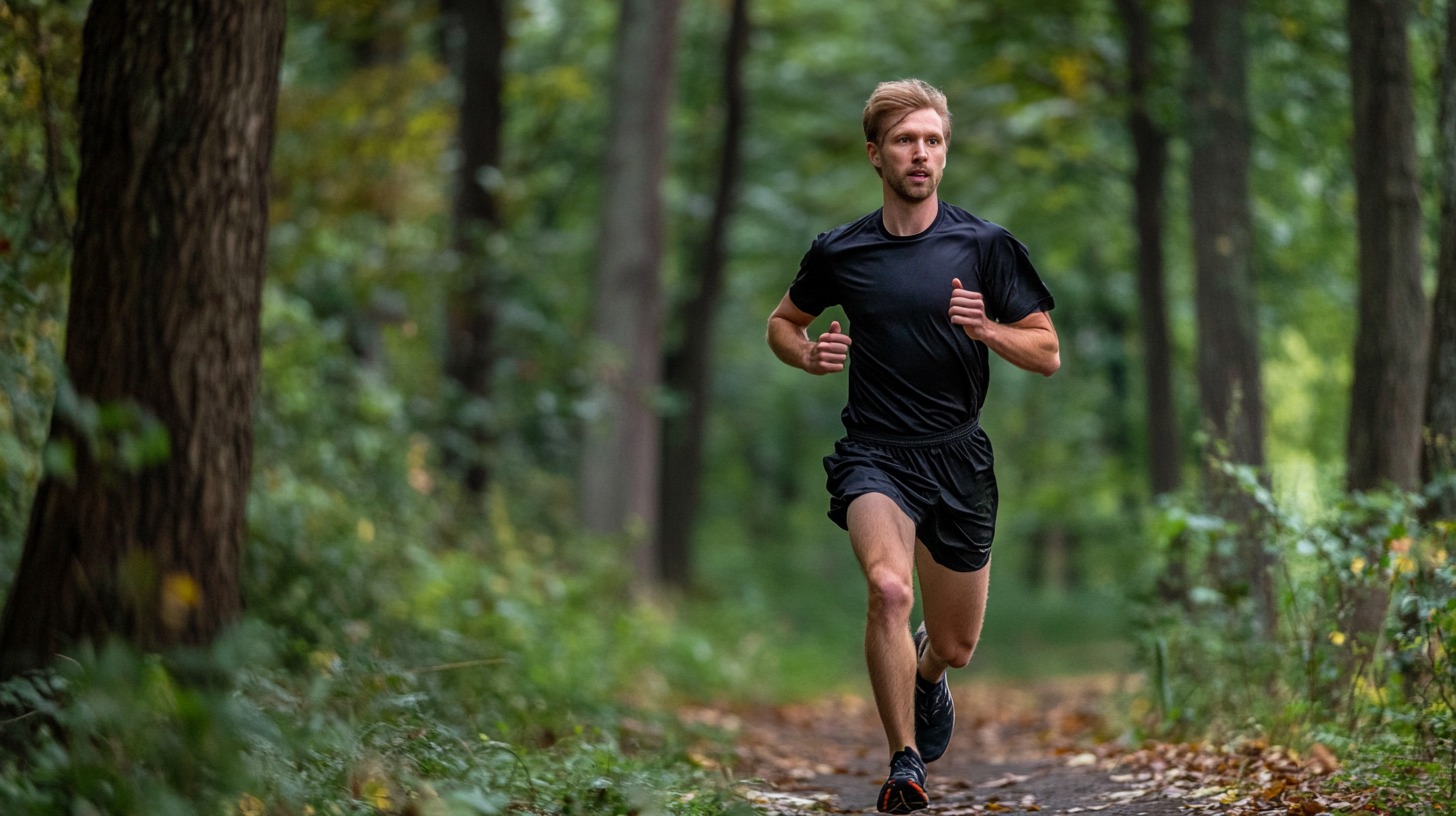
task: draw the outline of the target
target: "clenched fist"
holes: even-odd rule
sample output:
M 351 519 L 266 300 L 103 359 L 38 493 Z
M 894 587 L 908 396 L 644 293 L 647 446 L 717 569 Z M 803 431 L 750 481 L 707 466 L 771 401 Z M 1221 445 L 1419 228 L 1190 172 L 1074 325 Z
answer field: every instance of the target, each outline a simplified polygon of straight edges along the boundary
M 986 341 L 989 324 L 994 323 L 986 315 L 984 301 L 981 293 L 964 289 L 960 278 L 955 278 L 952 282 L 952 291 L 950 301 L 949 316 L 952 323 L 961 327 L 972 340 Z
M 819 375 L 840 371 L 844 369 L 851 340 L 849 336 L 841 332 L 840 322 L 832 321 L 828 331 L 820 334 L 818 339 L 809 349 L 804 369 L 809 373 Z

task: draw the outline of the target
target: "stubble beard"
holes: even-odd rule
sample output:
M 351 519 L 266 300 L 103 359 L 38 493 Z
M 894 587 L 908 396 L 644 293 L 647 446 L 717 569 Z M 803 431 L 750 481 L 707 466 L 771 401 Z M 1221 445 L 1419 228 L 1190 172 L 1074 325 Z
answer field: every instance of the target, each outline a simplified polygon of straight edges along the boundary
M 892 191 L 906 203 L 918 203 L 931 197 L 937 191 L 939 180 L 933 169 L 925 168 L 929 174 L 924 183 L 911 185 L 908 173 L 889 176 L 889 185 Z

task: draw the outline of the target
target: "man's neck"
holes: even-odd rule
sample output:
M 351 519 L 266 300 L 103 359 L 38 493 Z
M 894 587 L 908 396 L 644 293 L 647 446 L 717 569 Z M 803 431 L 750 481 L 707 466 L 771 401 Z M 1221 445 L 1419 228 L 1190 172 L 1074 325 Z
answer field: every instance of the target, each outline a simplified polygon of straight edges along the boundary
M 882 211 L 882 219 L 885 229 L 891 234 L 897 236 L 908 236 L 918 234 L 928 229 L 934 222 L 939 210 L 938 194 L 933 194 L 927 198 L 916 202 L 909 202 L 887 190 Z

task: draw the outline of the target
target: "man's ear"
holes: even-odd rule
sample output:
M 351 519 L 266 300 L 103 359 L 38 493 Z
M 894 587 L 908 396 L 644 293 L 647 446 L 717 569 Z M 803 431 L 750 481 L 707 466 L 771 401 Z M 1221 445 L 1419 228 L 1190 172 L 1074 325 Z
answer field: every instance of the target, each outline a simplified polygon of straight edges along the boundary
M 866 148 L 868 157 L 874 167 L 880 168 L 880 153 L 877 144 L 873 142 L 866 142 Z

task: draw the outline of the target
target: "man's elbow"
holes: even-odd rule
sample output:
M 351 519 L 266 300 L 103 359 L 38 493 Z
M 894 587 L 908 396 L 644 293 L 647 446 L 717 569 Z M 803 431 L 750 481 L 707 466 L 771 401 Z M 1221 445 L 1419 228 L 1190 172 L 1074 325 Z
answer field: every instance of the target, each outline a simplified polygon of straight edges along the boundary
M 1045 377 L 1049 377 L 1056 373 L 1060 368 L 1061 363 L 1059 351 L 1054 351 L 1044 360 L 1042 365 L 1037 371 Z

